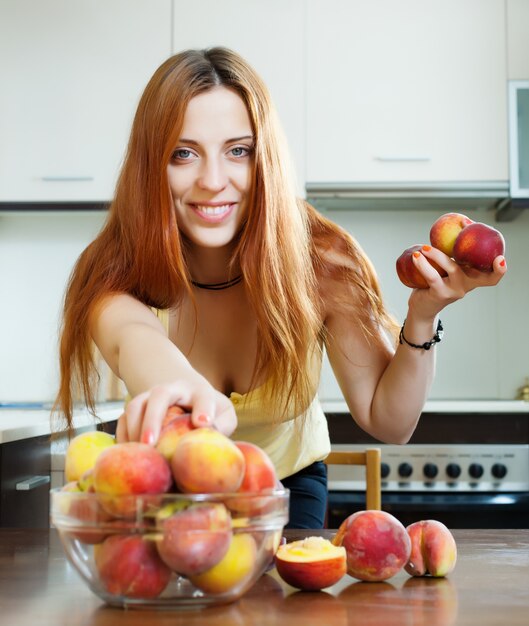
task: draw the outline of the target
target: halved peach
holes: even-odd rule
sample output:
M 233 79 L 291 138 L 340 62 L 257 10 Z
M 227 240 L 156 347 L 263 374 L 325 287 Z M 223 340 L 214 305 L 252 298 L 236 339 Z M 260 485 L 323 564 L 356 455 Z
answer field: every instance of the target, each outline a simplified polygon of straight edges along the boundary
M 347 560 L 345 547 L 333 545 L 329 540 L 317 536 L 313 536 L 279 546 L 275 556 L 275 562 L 277 570 L 282 579 L 290 585 L 299 589 L 308 590 L 319 590 L 331 586 L 340 580 L 347 571 Z

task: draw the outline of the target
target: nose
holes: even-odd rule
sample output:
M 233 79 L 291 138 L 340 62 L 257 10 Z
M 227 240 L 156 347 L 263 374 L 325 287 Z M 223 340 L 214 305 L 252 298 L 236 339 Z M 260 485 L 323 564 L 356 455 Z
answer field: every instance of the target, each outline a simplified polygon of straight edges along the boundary
M 217 192 L 220 191 L 226 187 L 228 183 L 228 176 L 225 167 L 220 159 L 214 158 L 206 158 L 203 162 L 197 183 L 200 188 L 205 190 Z

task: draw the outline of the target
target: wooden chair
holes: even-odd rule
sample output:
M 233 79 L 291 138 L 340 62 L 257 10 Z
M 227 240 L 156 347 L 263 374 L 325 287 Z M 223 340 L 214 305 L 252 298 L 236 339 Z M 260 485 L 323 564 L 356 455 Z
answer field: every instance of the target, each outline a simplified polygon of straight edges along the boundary
M 380 448 L 367 449 L 363 452 L 351 451 L 334 451 L 329 454 L 323 462 L 328 465 L 365 465 L 366 469 L 366 509 L 377 510 L 381 510 L 381 452 Z

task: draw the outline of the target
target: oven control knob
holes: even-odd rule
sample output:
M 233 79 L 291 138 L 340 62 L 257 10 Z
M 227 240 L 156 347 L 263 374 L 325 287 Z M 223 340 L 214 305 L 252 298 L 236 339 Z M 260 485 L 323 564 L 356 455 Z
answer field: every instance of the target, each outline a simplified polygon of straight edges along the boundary
M 410 477 L 413 472 L 413 468 L 411 464 L 407 463 L 403 462 L 405 463 L 401 463 L 398 467 L 398 473 L 400 477 L 406 478 Z
M 472 463 L 469 467 L 468 471 L 470 476 L 475 479 L 479 479 L 483 474 L 484 470 L 482 465 L 477 463 Z
M 459 477 L 461 473 L 461 467 L 456 463 L 451 463 L 447 465 L 446 469 L 446 473 L 450 478 L 455 479 Z
M 385 463 L 381 463 L 381 478 L 383 479 L 387 478 L 390 472 L 390 468 L 389 464 Z
M 426 477 L 431 479 L 436 477 L 438 473 L 438 466 L 432 463 L 426 463 L 423 468 L 423 472 Z
M 491 468 L 491 472 L 494 478 L 501 479 L 505 477 L 507 473 L 507 467 L 503 464 L 499 463 L 495 463 Z

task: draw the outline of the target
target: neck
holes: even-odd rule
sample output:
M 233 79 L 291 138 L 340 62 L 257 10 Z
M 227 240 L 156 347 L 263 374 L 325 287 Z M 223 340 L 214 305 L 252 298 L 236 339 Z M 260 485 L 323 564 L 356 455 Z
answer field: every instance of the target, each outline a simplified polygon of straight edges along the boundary
M 242 274 L 241 274 L 233 278 L 225 281 L 213 283 L 203 283 L 192 280 L 190 281 L 194 286 L 198 288 L 217 291 L 227 289 L 236 285 L 241 282 L 243 278 Z

